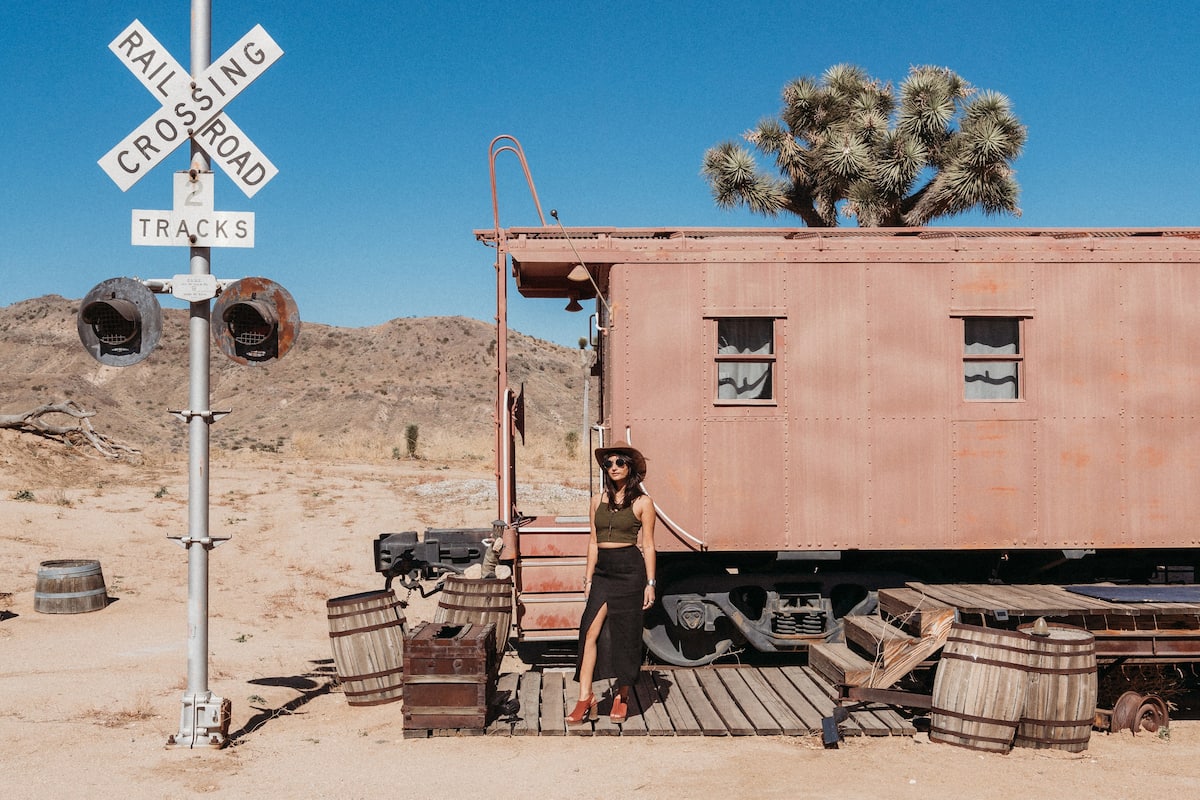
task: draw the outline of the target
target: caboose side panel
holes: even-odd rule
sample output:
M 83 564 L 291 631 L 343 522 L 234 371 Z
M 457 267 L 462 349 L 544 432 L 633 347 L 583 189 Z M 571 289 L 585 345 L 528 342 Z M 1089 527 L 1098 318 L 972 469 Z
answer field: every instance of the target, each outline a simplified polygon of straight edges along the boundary
M 697 253 L 692 261 L 617 263 L 610 270 L 610 288 L 616 321 L 609 332 L 612 437 L 630 439 L 650 455 L 657 471 L 650 485 L 667 518 L 680 530 L 663 547 L 753 550 L 1067 548 L 1176 544 L 1194 539 L 1185 523 L 1200 509 L 1182 484 L 1196 468 L 1192 433 L 1197 393 L 1181 388 L 1199 376 L 1188 354 L 1197 336 L 1173 297 L 1194 295 L 1199 288 L 1192 264 L 1140 263 L 1125 256 L 1108 261 L 1097 253 L 1041 254 L 1026 247 L 991 258 L 986 250 L 851 262 L 826 257 L 813 263 L 780 252 L 772 262 L 719 260 L 711 253 Z M 721 397 L 723 324 L 744 320 L 763 322 L 772 341 L 751 357 L 769 360 L 769 389 L 762 395 Z M 1011 348 L 996 344 L 997 362 L 972 352 L 964 337 L 980 321 L 1013 327 Z M 1147 465 L 1154 478 L 1131 475 L 1134 461 Z M 999 394 L 974 395 L 974 380 Z

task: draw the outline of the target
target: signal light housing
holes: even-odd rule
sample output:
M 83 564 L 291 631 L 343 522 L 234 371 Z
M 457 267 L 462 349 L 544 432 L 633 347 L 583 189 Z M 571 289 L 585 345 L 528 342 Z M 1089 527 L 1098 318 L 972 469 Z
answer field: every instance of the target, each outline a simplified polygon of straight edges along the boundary
M 213 309 L 213 333 L 216 345 L 223 354 L 237 363 L 245 365 L 263 364 L 281 358 L 290 350 L 299 334 L 300 322 L 297 306 L 288 291 L 273 281 L 258 276 L 239 280 L 225 287 L 218 297 Z
M 157 300 L 151 291 L 140 282 L 129 278 L 111 278 L 94 287 L 81 302 L 77 317 L 77 328 L 80 339 L 85 348 L 99 363 L 111 366 L 129 366 L 144 360 L 156 347 L 161 337 L 162 327 L 162 312 Z

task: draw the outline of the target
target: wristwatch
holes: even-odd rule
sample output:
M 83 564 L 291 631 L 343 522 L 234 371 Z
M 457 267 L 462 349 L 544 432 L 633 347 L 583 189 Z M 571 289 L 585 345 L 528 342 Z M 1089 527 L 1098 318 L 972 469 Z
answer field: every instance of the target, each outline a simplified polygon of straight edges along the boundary
M 656 587 L 657 584 L 655 579 L 648 579 L 647 584 L 648 587 Z

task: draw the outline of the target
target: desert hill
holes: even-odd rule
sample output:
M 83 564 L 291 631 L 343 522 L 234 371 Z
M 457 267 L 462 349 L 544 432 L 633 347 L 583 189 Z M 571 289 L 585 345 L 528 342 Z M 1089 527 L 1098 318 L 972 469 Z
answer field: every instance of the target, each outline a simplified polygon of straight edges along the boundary
M 231 363 L 214 348 L 211 363 L 211 409 L 234 411 L 212 425 L 212 449 L 235 452 L 244 449 L 316 458 L 369 460 L 409 457 L 409 426 L 416 426 L 416 456 L 427 459 L 480 461 L 490 465 L 494 447 L 495 327 L 463 317 L 397 319 L 367 328 L 343 328 L 304 322 L 297 344 L 283 359 L 265 366 L 246 367 Z M 187 427 L 167 411 L 188 406 L 188 338 L 186 309 L 164 308 L 163 337 L 157 349 L 142 363 L 122 368 L 99 365 L 84 351 L 75 329 L 78 301 L 51 295 L 0 307 L 0 413 L 17 413 L 43 403 L 71 399 L 97 414 L 92 421 L 97 430 L 150 454 L 187 450 Z M 510 383 L 516 389 L 525 383 L 527 448 L 518 458 L 540 460 L 579 457 L 584 371 L 581 352 L 510 331 Z

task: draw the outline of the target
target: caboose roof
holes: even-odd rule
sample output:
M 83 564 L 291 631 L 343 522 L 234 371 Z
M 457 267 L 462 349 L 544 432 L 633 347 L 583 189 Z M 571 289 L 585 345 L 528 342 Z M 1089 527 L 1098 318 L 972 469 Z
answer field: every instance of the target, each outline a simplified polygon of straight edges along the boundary
M 1170 261 L 1188 252 L 1187 260 L 1200 258 L 1200 228 L 832 228 L 629 228 L 597 227 L 561 228 L 556 226 L 474 231 L 477 240 L 494 246 L 500 244 L 510 256 L 518 290 L 525 297 L 567 298 L 573 295 L 583 300 L 594 295 L 590 284 L 571 281 L 566 276 L 581 261 L 591 269 L 603 288 L 608 268 L 617 263 L 666 263 L 820 261 L 835 263 L 858 262 L 988 260 L 1007 261 Z

